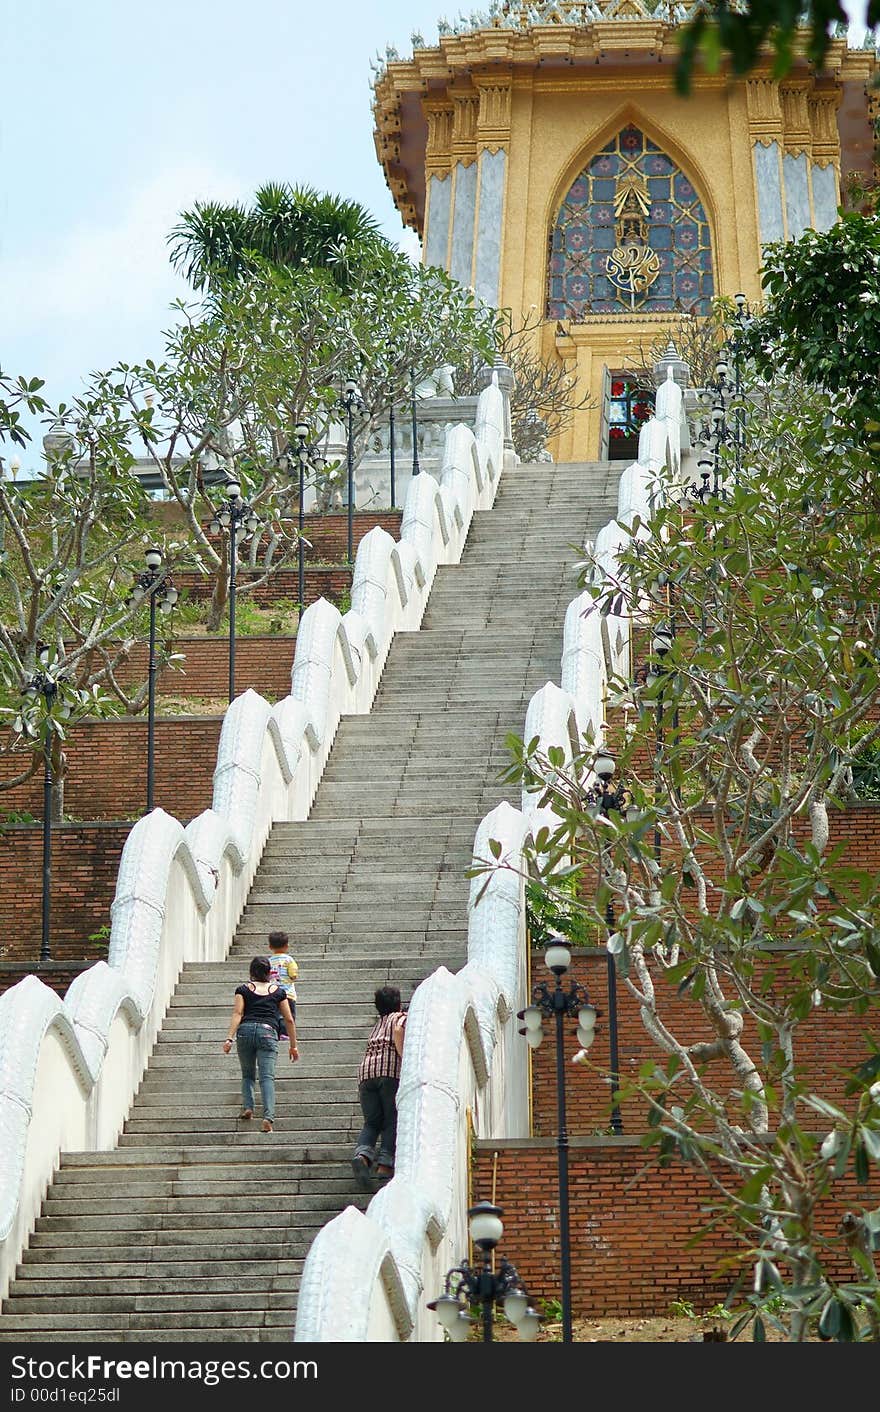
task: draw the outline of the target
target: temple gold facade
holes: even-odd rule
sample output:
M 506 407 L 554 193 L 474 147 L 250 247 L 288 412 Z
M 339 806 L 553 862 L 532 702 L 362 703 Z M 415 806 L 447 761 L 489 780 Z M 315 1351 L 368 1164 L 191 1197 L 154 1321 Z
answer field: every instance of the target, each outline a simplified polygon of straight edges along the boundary
M 651 342 L 677 309 L 705 313 L 714 294 L 758 296 L 761 243 L 798 236 L 808 226 L 826 230 L 836 219 L 842 183 L 851 170 L 870 171 L 872 148 L 870 80 L 878 68 L 875 50 L 855 50 L 836 38 L 821 74 L 800 59 L 781 83 L 761 69 L 743 79 L 698 73 L 690 98 L 679 98 L 672 89 L 678 19 L 662 5 L 652 13 L 640 0 L 599 0 L 595 3 L 504 4 L 460 33 L 443 33 L 433 47 L 416 47 L 411 60 L 390 59 L 375 83 L 376 149 L 401 216 L 422 238 L 425 263 L 440 265 L 488 302 L 511 310 L 515 319 L 540 310 L 543 352 L 562 360 L 596 402 L 549 448 L 559 460 L 587 460 L 608 455 L 610 387 L 637 345 Z

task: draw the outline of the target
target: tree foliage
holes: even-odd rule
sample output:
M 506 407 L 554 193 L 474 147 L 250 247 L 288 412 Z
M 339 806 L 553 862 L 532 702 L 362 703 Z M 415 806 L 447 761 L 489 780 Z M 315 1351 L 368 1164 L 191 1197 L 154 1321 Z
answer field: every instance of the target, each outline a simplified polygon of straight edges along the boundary
M 852 409 L 852 416 L 871 433 L 880 432 L 880 215 L 847 213 L 827 231 L 806 230 L 798 240 L 764 246 L 762 282 L 768 296 L 766 309 L 750 330 L 749 341 L 759 370 L 768 377 L 779 371 L 825 390 Z
M 630 808 L 600 815 L 593 799 L 595 743 L 587 738 L 569 765 L 561 748 L 518 743 L 511 771 L 558 820 L 535 838 L 527 862 L 528 880 L 566 908 L 572 901 L 556 879 L 576 877 L 583 918 L 604 940 L 658 1054 L 623 1089 L 621 1102 L 645 1102 L 646 1142 L 661 1163 L 675 1154 L 703 1170 L 718 1195 L 709 1219 L 741 1242 L 732 1270 L 751 1267 L 753 1284 L 742 1314 L 757 1339 L 774 1320 L 791 1337 L 880 1338 L 879 1213 L 869 1205 L 870 1184 L 880 1166 L 880 1055 L 868 1036 L 880 997 L 880 876 L 848 855 L 840 820 L 853 763 L 880 739 L 880 486 L 877 462 L 860 443 L 845 402 L 790 380 L 748 392 L 746 457 L 738 485 L 725 458 L 725 496 L 683 501 L 680 481 L 664 476 L 664 500 L 647 527 L 631 525 L 615 579 L 602 579 L 589 558 L 583 579 L 610 630 L 621 611 L 632 616 L 642 642 L 660 622 L 672 629 L 672 647 L 661 661 L 643 647 L 626 678 L 611 678 L 606 739 L 613 744 Z M 848 1077 L 806 1061 L 817 1026 L 836 1013 L 848 1014 L 853 1035 L 864 1017 L 864 1050 Z M 865 1202 L 841 1214 L 837 1184 L 845 1176 L 865 1186 Z M 839 1226 L 829 1230 L 820 1213 L 827 1202 L 838 1205 Z M 852 1279 L 840 1282 L 841 1262 L 849 1260 Z
M 171 263 L 198 290 L 245 277 L 265 262 L 290 269 L 325 270 L 341 288 L 348 288 L 369 255 L 388 244 L 373 217 L 358 202 L 303 186 L 268 183 L 257 189 L 252 206 L 236 203 L 197 202 L 192 209 L 184 212 L 168 238 L 171 249 Z
M 676 87 L 681 94 L 689 93 L 698 60 L 710 72 L 717 72 L 723 60 L 727 60 L 735 74 L 744 74 L 752 70 L 768 52 L 773 56 L 773 78 L 783 78 L 788 72 L 801 45 L 808 59 L 818 68 L 822 66 L 832 39 L 840 32 L 845 33 L 850 19 L 840 0 L 743 0 L 705 0 L 695 17 L 682 27 L 679 38 L 680 53 L 676 71 Z M 880 0 L 866 0 L 865 21 L 869 31 L 880 24 Z

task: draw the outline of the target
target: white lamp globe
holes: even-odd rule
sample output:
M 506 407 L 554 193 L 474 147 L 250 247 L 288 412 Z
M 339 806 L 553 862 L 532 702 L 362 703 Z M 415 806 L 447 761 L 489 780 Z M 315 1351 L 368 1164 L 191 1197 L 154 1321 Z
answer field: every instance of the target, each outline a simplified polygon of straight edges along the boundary
M 447 1330 L 458 1321 L 459 1315 L 462 1311 L 462 1306 L 456 1297 L 450 1294 L 439 1296 L 435 1303 L 435 1310 L 438 1320 Z
M 514 1289 L 507 1294 L 503 1304 L 504 1314 L 512 1324 L 518 1325 L 526 1313 L 529 1307 L 529 1300 L 524 1290 Z
M 541 1045 L 543 1038 L 543 1030 L 526 1030 L 526 1041 L 530 1048 L 537 1049 Z
M 594 764 L 594 772 L 601 779 L 605 780 L 609 779 L 614 775 L 615 769 L 615 763 L 613 755 L 606 750 L 601 750 L 597 755 Z
M 562 974 L 569 969 L 571 962 L 571 951 L 560 942 L 554 942 L 547 947 L 544 958 L 545 964 L 549 970 L 555 974 Z
M 529 1307 L 517 1325 L 518 1334 L 523 1341 L 530 1342 L 536 1340 L 540 1327 L 540 1317 L 534 1308 Z
M 448 1326 L 446 1331 L 451 1340 L 455 1342 L 462 1342 L 467 1340 L 470 1332 L 472 1321 L 468 1315 L 462 1311 L 458 1315 L 455 1321 Z
M 523 1013 L 523 1017 L 524 1023 L 527 1029 L 540 1031 L 542 1027 L 542 1020 L 543 1018 L 541 1009 L 535 1005 L 531 1005 L 526 1007 Z
M 597 1011 L 595 1007 L 591 1005 L 587 1005 L 580 1008 L 578 1012 L 578 1026 L 586 1031 L 592 1030 L 595 1026 L 597 1017 Z
M 468 1210 L 469 1231 L 472 1241 L 483 1250 L 490 1250 L 497 1245 L 503 1234 L 503 1225 L 501 1218 L 502 1210 L 489 1202 L 480 1202 Z

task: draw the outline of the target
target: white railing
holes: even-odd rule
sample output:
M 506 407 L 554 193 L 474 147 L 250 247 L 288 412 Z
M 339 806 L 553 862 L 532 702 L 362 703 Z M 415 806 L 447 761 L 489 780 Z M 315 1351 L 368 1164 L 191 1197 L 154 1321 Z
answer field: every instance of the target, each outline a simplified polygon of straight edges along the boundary
M 372 1199 L 365 1214 L 350 1205 L 318 1233 L 307 1255 L 301 1281 L 294 1338 L 295 1342 L 347 1342 L 440 1341 L 443 1329 L 425 1303 L 443 1290 L 444 1275 L 466 1252 L 470 1123 L 479 1138 L 528 1136 L 527 1047 L 517 1033 L 516 1011 L 526 1004 L 526 938 L 522 851 L 525 840 L 554 819 L 550 811 L 534 808 L 535 796 L 523 791 L 521 811 L 502 803 L 479 823 L 474 845 L 474 859 L 490 861 L 489 839 L 497 840 L 509 868 L 494 872 L 484 893 L 485 876 L 472 879 L 469 904 L 467 964 L 455 976 L 442 967 L 418 986 L 410 1003 L 399 1091 L 395 1175 Z M 570 604 L 565 620 L 561 688 L 550 682 L 534 694 L 527 709 L 524 739 L 538 738 L 540 753 L 559 745 L 568 761 L 589 724 L 601 739 L 607 680 L 629 662 L 630 620 L 623 616 L 609 620 L 614 650 L 603 640 L 602 617 L 587 592 Z M 658 391 L 656 415 L 641 432 L 638 461 L 623 472 L 618 493 L 618 518 L 599 532 L 600 562 L 613 582 L 620 578 L 615 554 L 626 537 L 619 524 L 648 521 L 664 467 L 679 472 L 682 392 L 670 378 Z
M 111 1149 L 119 1135 L 184 962 L 225 958 L 272 823 L 307 818 L 341 715 L 369 712 L 394 633 L 419 628 L 437 566 L 459 561 L 474 510 L 492 507 L 504 461 L 505 401 L 495 378 L 478 400 L 475 433 L 461 424 L 449 431 L 441 476 L 419 475 L 408 488 L 399 543 L 377 526 L 360 541 L 354 567 L 351 610 L 343 616 L 323 598 L 305 611 L 297 636 L 290 695 L 272 707 L 251 689 L 231 703 L 223 720 L 211 807 L 185 827 L 159 808 L 133 826 L 121 856 L 107 957 L 77 977 L 63 999 L 31 974 L 0 997 L 0 1298 L 4 1297 L 63 1150 Z

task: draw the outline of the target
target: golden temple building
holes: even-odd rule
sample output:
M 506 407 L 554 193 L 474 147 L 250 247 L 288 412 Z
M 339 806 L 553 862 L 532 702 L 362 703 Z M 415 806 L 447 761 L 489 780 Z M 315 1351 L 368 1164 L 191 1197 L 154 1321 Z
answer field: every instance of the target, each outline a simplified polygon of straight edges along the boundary
M 415 35 L 413 58 L 401 60 L 391 51 L 374 84 L 375 147 L 401 218 L 421 236 L 424 263 L 440 266 L 490 304 L 509 309 L 516 322 L 540 310 L 543 355 L 560 359 L 593 401 L 549 449 L 562 461 L 612 457 L 613 402 L 626 392 L 627 351 L 652 341 L 677 312 L 705 314 L 714 295 L 760 297 L 761 245 L 834 224 L 849 173 L 870 174 L 878 103 L 876 51 L 835 37 L 821 72 L 799 57 L 781 82 L 771 78 L 771 60 L 743 78 L 697 71 L 688 98 L 677 96 L 672 78 L 679 51 L 676 30 L 691 12 L 683 5 L 648 5 L 642 0 L 571 0 L 567 3 L 496 2 L 453 28 L 441 20 L 436 44 L 423 46 Z

